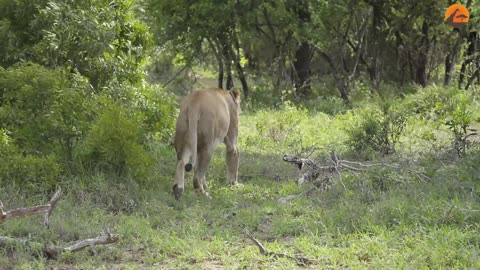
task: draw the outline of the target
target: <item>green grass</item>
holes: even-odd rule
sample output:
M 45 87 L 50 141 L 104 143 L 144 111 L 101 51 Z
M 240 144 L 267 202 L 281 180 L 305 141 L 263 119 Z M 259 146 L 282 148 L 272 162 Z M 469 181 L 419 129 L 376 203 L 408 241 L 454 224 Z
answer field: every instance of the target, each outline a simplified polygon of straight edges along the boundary
M 52 216 L 50 230 L 44 227 L 40 215 L 7 221 L 0 226 L 0 235 L 29 239 L 36 242 L 65 246 L 79 240 L 96 236 L 106 227 L 121 237 L 117 244 L 95 247 L 95 255 L 88 249 L 73 254 L 65 253 L 56 260 L 48 260 L 39 255 L 39 251 L 26 250 L 20 246 L 0 247 L 0 269 L 159 269 L 335 269 L 339 268 L 368 269 L 435 269 L 480 268 L 480 238 L 478 234 L 480 219 L 480 176 L 478 172 L 480 152 L 472 150 L 464 160 L 453 159 L 447 150 L 451 139 L 447 130 L 439 129 L 420 119 L 409 119 L 407 131 L 401 139 L 399 151 L 393 157 L 381 159 L 388 162 L 398 162 L 410 170 L 375 168 L 358 175 L 343 173 L 341 178 L 334 178 L 331 189 L 296 198 L 283 204 L 278 202 L 279 198 L 307 190 L 311 186 L 299 186 L 293 182 L 298 174 L 297 168 L 282 161 L 283 154 L 302 152 L 311 147 L 318 147 L 315 157 L 333 150 L 346 157 L 360 157 L 351 153 L 345 143 L 348 138 L 344 128 L 357 120 L 355 110 L 332 115 L 287 106 L 279 110 L 263 110 L 242 114 L 240 143 L 241 151 L 240 186 L 230 187 L 225 186 L 224 147 L 218 149 L 211 163 L 208 175 L 211 199 L 194 194 L 190 174 L 187 182 L 185 196 L 178 203 L 170 193 L 174 171 L 174 150 L 164 146 L 157 149 L 159 159 L 157 168 L 143 184 L 107 177 L 103 175 L 68 177 L 63 181 L 64 194 Z M 0 186 L 1 198 L 6 209 L 43 203 L 47 201 L 50 194 L 23 194 L 21 189 Z M 244 233 L 247 229 L 271 252 L 299 255 L 311 259 L 314 264 L 302 266 L 292 259 L 265 257 Z M 431 180 L 419 179 L 411 170 L 423 171 Z M 377 155 L 369 159 L 380 159 Z

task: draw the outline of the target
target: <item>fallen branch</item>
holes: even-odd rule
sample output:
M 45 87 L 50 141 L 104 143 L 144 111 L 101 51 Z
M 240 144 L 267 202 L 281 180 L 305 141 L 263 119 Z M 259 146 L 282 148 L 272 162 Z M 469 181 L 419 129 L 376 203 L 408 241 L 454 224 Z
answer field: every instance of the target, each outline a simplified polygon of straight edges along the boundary
M 0 224 L 7 220 L 19 217 L 35 215 L 45 213 L 44 224 L 49 228 L 49 218 L 62 194 L 60 187 L 50 201 L 49 204 L 31 207 L 23 208 L 19 208 L 11 210 L 4 212 L 2 203 L 0 203 Z
M 246 234 L 249 239 L 259 248 L 260 253 L 266 256 L 276 258 L 274 259 L 281 258 L 285 258 L 295 260 L 299 266 L 304 266 L 312 264 L 316 262 L 315 260 L 310 259 L 300 256 L 291 256 L 287 254 L 281 253 L 270 252 L 266 250 L 264 246 L 262 245 L 260 241 L 253 237 L 253 235 L 247 230 L 246 229 Z
M 11 246 L 15 247 L 19 244 L 29 249 L 42 251 L 44 255 L 49 258 L 54 259 L 58 257 L 61 253 L 68 252 L 76 252 L 81 250 L 87 247 L 91 247 L 93 249 L 94 246 L 100 245 L 104 245 L 113 243 L 117 242 L 119 238 L 118 235 L 113 235 L 108 232 L 108 230 L 104 230 L 101 235 L 95 238 L 82 240 L 77 243 L 67 247 L 49 246 L 39 243 L 23 239 L 19 239 L 2 236 L 0 236 L 0 246 Z
M 52 198 L 49 203 L 50 207 L 45 215 L 44 220 L 44 224 L 48 229 L 49 227 L 49 219 L 51 214 L 56 206 L 57 203 L 62 194 L 61 188 L 59 188 Z
M 324 166 L 320 166 L 313 160 L 309 158 L 301 158 L 291 155 L 285 155 L 283 158 L 284 161 L 295 164 L 300 170 L 305 166 L 311 169 L 301 175 L 297 181 L 297 183 L 302 184 L 308 182 L 312 182 L 318 178 L 322 172 L 336 175 L 341 176 L 341 171 L 347 171 L 356 174 L 365 171 L 365 168 L 380 166 L 389 167 L 410 172 L 415 174 L 420 179 L 424 181 L 430 181 L 431 179 L 424 174 L 413 169 L 403 168 L 399 166 L 385 163 L 368 164 L 364 164 L 360 162 L 351 161 L 338 159 L 338 158 L 333 150 L 330 154 L 330 159 L 333 165 Z

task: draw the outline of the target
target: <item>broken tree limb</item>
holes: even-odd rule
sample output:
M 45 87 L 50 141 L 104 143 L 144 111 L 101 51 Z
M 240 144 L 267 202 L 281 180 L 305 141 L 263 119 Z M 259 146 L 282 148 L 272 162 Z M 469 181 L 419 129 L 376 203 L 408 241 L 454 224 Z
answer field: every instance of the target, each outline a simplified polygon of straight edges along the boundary
M 315 263 L 315 260 L 300 256 L 293 256 L 286 254 L 282 253 L 278 253 L 267 251 L 260 241 L 253 237 L 253 236 L 248 230 L 244 230 L 247 236 L 259 249 L 260 253 L 266 256 L 271 257 L 276 259 L 279 258 L 285 258 L 295 260 L 298 265 L 300 266 L 304 266 L 309 265 Z
M 56 206 L 57 203 L 62 194 L 62 190 L 59 187 L 57 191 L 52 198 L 49 203 L 50 207 L 45 215 L 44 220 L 44 224 L 48 229 L 49 227 L 49 219 L 51 214 Z
M 55 253 L 49 254 L 49 257 L 54 258 L 60 254 L 60 253 L 67 252 L 74 252 L 79 251 L 87 247 L 92 247 L 99 245 L 105 245 L 117 242 L 120 236 L 112 234 L 107 230 L 104 230 L 101 234 L 101 235 L 95 238 L 87 239 L 77 242 L 77 243 L 67 247 L 62 248 L 56 247 L 50 247 Z
M 308 182 L 312 182 L 318 178 L 322 172 L 331 174 L 338 173 L 338 169 L 336 165 L 326 166 L 322 166 L 318 165 L 315 161 L 309 158 L 301 158 L 291 155 L 285 155 L 283 158 L 284 161 L 295 164 L 299 169 L 306 167 L 310 169 L 301 175 L 296 182 L 299 184 L 302 184 Z
M 341 177 L 341 171 L 347 171 L 351 173 L 357 174 L 365 171 L 369 167 L 381 166 L 386 167 L 407 171 L 416 175 L 420 179 L 424 181 L 430 181 L 431 179 L 424 174 L 413 169 L 385 163 L 367 164 L 351 161 L 339 159 L 333 150 L 330 154 L 330 160 L 333 165 L 321 166 L 313 160 L 309 158 L 300 158 L 293 155 L 285 155 L 283 158 L 284 161 L 295 164 L 300 170 L 304 167 L 308 167 L 310 169 L 301 175 L 297 181 L 297 183 L 302 184 L 308 182 L 313 182 L 319 177 L 321 173 L 327 173 L 336 175 Z
M 67 252 L 76 252 L 90 246 L 92 248 L 97 245 L 104 245 L 117 242 L 119 238 L 118 235 L 112 235 L 108 230 L 104 230 L 99 237 L 82 240 L 70 246 L 65 247 L 53 246 L 49 246 L 39 243 L 24 239 L 11 238 L 4 236 L 0 236 L 0 246 L 5 246 L 16 247 L 19 245 L 31 250 L 40 251 L 49 258 L 57 258 L 60 253 Z M 38 214 L 45 213 L 44 224 L 49 228 L 49 219 L 62 193 L 61 189 L 59 188 L 49 202 L 50 204 L 25 208 L 19 208 L 3 212 L 3 205 L 0 201 L 0 224 L 5 221 L 17 217 L 29 216 Z
M 59 188 L 50 201 L 48 205 L 44 205 L 22 208 L 13 209 L 5 212 L 3 210 L 3 204 L 0 203 L 0 224 L 9 219 L 12 219 L 18 217 L 28 216 L 40 214 L 45 213 L 44 223 L 48 228 L 49 224 L 49 218 L 56 205 L 59 198 L 61 197 L 62 193 L 61 189 Z
M 101 235 L 95 238 L 88 239 L 82 240 L 72 245 L 67 247 L 49 246 L 39 243 L 23 239 L 12 238 L 3 236 L 0 236 L 0 246 L 12 246 L 16 247 L 18 244 L 27 248 L 34 250 L 41 250 L 45 256 L 49 258 L 54 259 L 58 257 L 61 253 L 68 252 L 76 252 L 81 250 L 87 247 L 92 247 L 99 245 L 104 245 L 114 243 L 118 241 L 119 237 L 120 236 L 111 234 L 108 230 L 104 230 Z

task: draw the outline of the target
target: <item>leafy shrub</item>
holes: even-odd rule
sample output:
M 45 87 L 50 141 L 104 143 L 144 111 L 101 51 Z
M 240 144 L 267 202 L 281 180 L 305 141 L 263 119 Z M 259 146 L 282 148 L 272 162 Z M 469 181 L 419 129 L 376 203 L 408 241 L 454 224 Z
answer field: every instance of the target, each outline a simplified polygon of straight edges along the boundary
M 419 90 L 417 94 L 413 95 L 405 102 L 407 107 L 421 116 L 432 120 L 437 123 L 437 126 L 446 125 L 451 132 L 453 139 L 452 145 L 458 156 L 465 156 L 466 150 L 470 144 L 468 138 L 478 134 L 471 127 L 474 121 L 478 121 L 480 117 L 478 114 L 478 104 L 473 96 L 466 92 L 453 88 L 444 88 L 433 85 L 421 90 Z
M 104 113 L 96 120 L 86 139 L 84 148 L 81 152 L 81 162 L 86 165 L 88 169 L 99 170 L 119 177 L 130 175 L 134 177 L 144 176 L 152 162 L 143 146 L 140 144 L 141 138 L 140 125 L 135 118 L 129 117 L 128 111 L 115 104 L 111 104 L 106 108 Z
M 177 108 L 174 96 L 165 92 L 161 88 L 150 85 L 145 85 L 142 87 L 131 89 L 130 87 L 125 90 L 131 95 L 128 108 L 142 126 L 142 131 L 145 137 L 165 141 L 172 138 L 176 120 Z
M 12 185 L 28 191 L 41 191 L 52 190 L 59 181 L 62 170 L 60 165 L 58 164 L 53 156 L 39 157 L 32 155 L 22 155 L 17 147 L 13 144 L 11 139 L 7 134 L 5 130 L 0 130 L 0 182 L 3 185 Z
M 49 70 L 36 64 L 24 63 L 12 67 L 6 70 L 0 70 L 0 127 L 9 131 L 11 137 L 20 148 L 27 153 L 45 155 L 57 154 L 71 161 L 72 146 L 85 129 L 87 114 L 87 97 L 86 93 L 87 83 L 82 77 L 76 76 L 68 77 L 64 72 Z
M 130 118 L 133 118 L 140 126 L 140 135 L 143 140 L 155 139 L 164 142 L 172 138 L 177 112 L 177 108 L 174 94 L 167 93 L 159 87 L 146 84 L 140 87 L 135 87 L 128 84 L 117 86 L 113 86 L 103 91 L 97 99 L 97 106 L 96 111 L 103 111 L 114 103 L 123 108 Z
M 384 155 L 393 154 L 406 125 L 407 116 L 405 112 L 395 106 L 392 101 L 385 100 L 380 102 L 379 108 L 368 108 L 360 113 L 360 119 L 357 123 L 350 127 L 346 128 L 349 138 L 347 142 L 355 151 L 363 151 L 371 149 Z
M 458 156 L 463 157 L 465 156 L 467 148 L 469 147 L 469 143 L 468 138 L 471 136 L 477 135 L 476 130 L 470 128 L 474 120 L 473 113 L 471 107 L 472 102 L 471 98 L 464 93 L 459 92 L 445 104 L 445 124 L 453 134 L 454 138 L 453 147 L 457 153 Z
M 144 76 L 142 68 L 151 44 L 151 37 L 145 24 L 135 18 L 132 1 L 107 2 L 103 1 L 86 2 L 80 1 L 48 1 L 47 3 L 38 5 L 39 14 L 32 23 L 42 29 L 42 39 L 33 46 L 33 52 L 35 56 L 35 61 L 50 67 L 61 66 L 78 72 L 89 79 L 90 84 L 99 92 L 112 81 L 121 82 L 129 82 L 136 85 L 140 84 Z

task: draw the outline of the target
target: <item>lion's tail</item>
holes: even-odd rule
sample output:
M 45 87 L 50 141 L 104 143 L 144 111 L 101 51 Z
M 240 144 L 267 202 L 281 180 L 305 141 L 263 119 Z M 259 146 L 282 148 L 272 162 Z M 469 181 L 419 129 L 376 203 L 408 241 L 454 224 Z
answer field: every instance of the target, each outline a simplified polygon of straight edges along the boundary
M 190 148 L 191 155 L 190 158 L 190 163 L 189 163 L 185 165 L 185 170 L 188 172 L 192 170 L 196 163 L 197 153 L 197 131 L 198 119 L 199 115 L 198 115 L 197 111 L 190 108 L 188 112 L 188 133 Z

